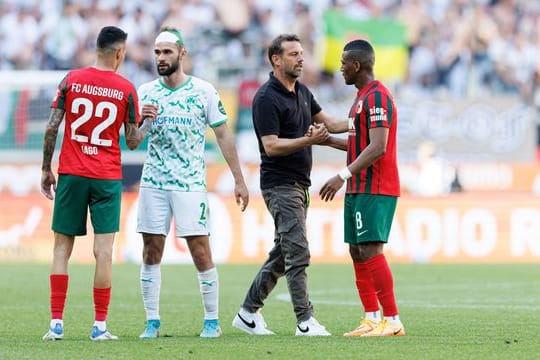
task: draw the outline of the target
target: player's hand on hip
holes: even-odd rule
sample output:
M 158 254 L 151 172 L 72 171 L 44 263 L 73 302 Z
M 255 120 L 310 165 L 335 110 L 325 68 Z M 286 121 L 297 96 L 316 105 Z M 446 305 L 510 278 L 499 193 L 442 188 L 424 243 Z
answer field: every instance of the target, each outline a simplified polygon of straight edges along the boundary
M 333 200 L 334 197 L 337 192 L 342 186 L 344 182 L 338 175 L 337 175 L 327 180 L 327 181 L 322 187 L 319 192 L 319 194 L 324 201 L 329 201 Z
M 43 195 L 49 199 L 52 200 L 54 199 L 54 194 L 56 191 L 56 180 L 54 174 L 50 171 L 44 171 L 42 172 L 41 183 L 41 188 L 40 190 Z

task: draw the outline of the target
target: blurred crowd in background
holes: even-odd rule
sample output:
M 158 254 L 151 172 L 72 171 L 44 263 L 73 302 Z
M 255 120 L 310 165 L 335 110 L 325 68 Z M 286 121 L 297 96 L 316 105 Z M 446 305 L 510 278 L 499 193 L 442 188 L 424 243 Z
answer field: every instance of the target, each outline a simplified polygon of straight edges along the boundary
M 190 55 L 188 71 L 195 75 L 227 85 L 238 83 L 239 78 L 266 77 L 269 68 L 265 55 L 266 46 L 273 37 L 284 32 L 296 33 L 301 37 L 306 54 L 304 81 L 313 86 L 330 84 L 329 96 L 343 85 L 339 74 L 325 74 L 317 60 L 318 46 L 325 30 L 321 18 L 328 9 L 342 8 L 349 15 L 359 19 L 384 18 L 399 20 L 406 25 L 409 56 L 407 75 L 397 86 L 397 90 L 425 92 L 443 91 L 446 96 L 483 96 L 492 93 L 517 93 L 526 102 L 540 107 L 540 64 L 539 59 L 540 37 L 540 1 L 518 0 L 81 0 L 77 1 L 47 0 L 2 0 L 0 8 L 0 70 L 19 69 L 64 70 L 91 65 L 96 35 L 102 26 L 116 24 L 129 33 L 129 46 L 127 60 L 121 72 L 137 85 L 155 77 L 152 48 L 157 31 L 163 24 L 182 28 Z
M 384 82 L 392 89 L 400 110 L 400 162 L 417 162 L 423 165 L 418 172 L 403 173 L 404 183 L 420 184 L 421 190 L 442 193 L 460 190 L 455 164 L 464 161 L 515 161 L 540 160 L 540 0 L 520 0 L 24 0 L 0 0 L 0 70 L 67 70 L 93 65 L 96 35 L 103 26 L 116 25 L 128 32 L 128 53 L 120 72 L 137 86 L 157 77 L 153 52 L 154 39 L 162 26 L 173 26 L 182 30 L 189 55 L 184 62 L 186 72 L 212 82 L 224 97 L 229 97 L 227 110 L 232 116 L 238 149 L 243 163 L 259 163 L 251 117 L 251 98 L 270 70 L 266 50 L 271 40 L 281 33 L 296 33 L 301 37 L 305 53 L 304 72 L 301 80 L 309 86 L 327 113 L 341 117 L 348 108 L 355 90 L 346 86 L 338 70 L 331 71 L 325 66 L 329 54 L 339 70 L 341 47 L 328 52 L 330 35 L 328 14 L 343 13 L 356 24 L 377 19 L 381 24 L 398 22 L 404 60 L 399 78 Z M 3 108 L 14 110 L 0 114 L 0 149 L 40 149 L 44 123 L 55 88 L 51 84 L 37 92 L 22 91 L 0 97 Z M 319 160 L 337 162 L 342 154 L 324 149 L 319 152 Z M 218 151 L 207 151 L 208 159 L 219 161 Z M 397 68 L 398 58 L 392 57 L 392 62 L 383 69 Z M 371 34 L 388 34 L 370 26 Z M 206 150 L 214 149 L 210 140 Z

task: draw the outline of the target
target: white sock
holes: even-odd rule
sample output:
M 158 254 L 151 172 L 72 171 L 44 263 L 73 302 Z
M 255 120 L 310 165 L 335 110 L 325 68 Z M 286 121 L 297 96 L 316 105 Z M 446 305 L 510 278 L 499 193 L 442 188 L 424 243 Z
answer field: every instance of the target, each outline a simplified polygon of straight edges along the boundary
M 401 321 L 400 320 L 399 315 L 394 315 L 396 316 L 385 316 L 384 318 L 390 323 L 396 325 L 401 325 Z
M 98 320 L 94 321 L 94 326 L 97 326 L 100 331 L 105 331 L 106 329 L 106 321 L 96 321 Z
M 50 324 L 50 328 L 54 328 L 56 325 L 56 324 L 60 323 L 63 328 L 63 320 L 61 319 L 51 319 Z
M 204 310 L 204 319 L 218 319 L 219 292 L 218 285 L 218 273 L 215 267 L 208 270 L 202 272 L 198 272 L 198 277 Z
M 144 307 L 147 320 L 160 320 L 159 311 L 159 305 L 161 281 L 161 275 L 160 264 L 150 265 L 142 264 L 140 274 L 140 281 Z
M 366 312 L 365 314 L 365 318 L 368 320 L 375 322 L 380 322 L 381 320 L 381 316 L 380 311 L 377 311 L 373 312 Z

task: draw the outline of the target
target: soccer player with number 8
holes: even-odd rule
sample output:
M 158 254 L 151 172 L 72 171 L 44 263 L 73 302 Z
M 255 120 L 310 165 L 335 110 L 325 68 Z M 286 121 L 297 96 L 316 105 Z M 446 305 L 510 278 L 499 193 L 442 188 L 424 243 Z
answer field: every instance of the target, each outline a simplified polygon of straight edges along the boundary
M 370 43 L 364 40 L 353 40 L 344 47 L 341 62 L 341 72 L 347 85 L 353 85 L 357 88 L 356 98 L 349 114 L 348 139 L 342 139 L 341 149 L 347 151 L 347 165 L 335 176 L 327 180 L 320 190 L 321 198 L 325 201 L 331 201 L 339 189 L 346 183 L 346 191 L 344 209 L 344 228 L 345 242 L 349 244 L 349 251 L 353 263 L 358 293 L 364 309 L 365 317 L 355 329 L 344 334 L 351 337 L 405 336 L 405 329 L 400 319 L 394 293 L 393 276 L 383 251 L 384 246 L 388 241 L 391 227 L 400 191 L 400 186 L 397 162 L 397 112 L 392 95 L 386 87 L 374 77 L 375 52 Z M 383 313 L 381 318 L 380 307 Z

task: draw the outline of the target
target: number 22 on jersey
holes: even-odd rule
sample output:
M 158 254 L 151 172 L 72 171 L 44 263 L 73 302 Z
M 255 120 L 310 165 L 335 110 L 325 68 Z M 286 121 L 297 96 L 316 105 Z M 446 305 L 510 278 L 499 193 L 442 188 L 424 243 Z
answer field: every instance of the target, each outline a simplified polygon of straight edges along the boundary
M 82 152 L 88 155 L 98 155 L 98 147 L 92 145 L 96 145 L 110 147 L 112 144 L 112 140 L 101 138 L 101 133 L 115 122 L 115 121 L 118 110 L 115 104 L 107 101 L 103 101 L 96 104 L 95 109 L 93 103 L 88 99 L 81 97 L 73 99 L 71 110 L 73 114 L 82 114 L 71 123 L 71 139 L 81 143 Z M 96 126 L 94 128 L 91 133 L 90 139 L 85 135 L 78 134 L 77 129 L 90 120 L 93 116 L 101 119 L 107 109 L 108 116 Z

